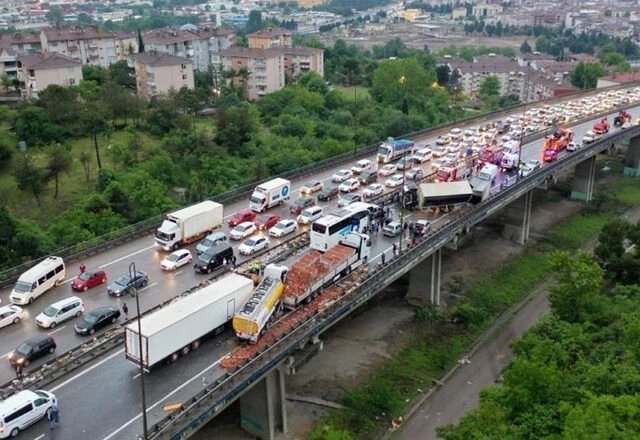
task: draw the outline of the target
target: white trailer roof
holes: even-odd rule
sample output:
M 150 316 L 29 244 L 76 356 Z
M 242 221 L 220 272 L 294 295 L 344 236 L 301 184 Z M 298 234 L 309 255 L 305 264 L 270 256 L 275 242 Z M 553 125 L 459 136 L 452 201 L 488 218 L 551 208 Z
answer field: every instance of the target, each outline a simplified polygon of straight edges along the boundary
M 205 307 L 218 301 L 231 292 L 246 284 L 250 284 L 253 288 L 253 281 L 246 277 L 233 273 L 225 276 L 219 280 L 180 299 L 146 316 L 141 319 L 141 327 L 143 336 L 150 336 L 187 317 Z M 126 326 L 132 331 L 137 333 L 138 327 L 137 320 Z
M 185 218 L 189 218 L 204 212 L 207 212 L 217 207 L 222 205 L 216 202 L 208 200 L 187 207 L 169 214 L 170 216 L 181 219 Z
M 472 189 L 468 181 L 464 180 L 464 181 L 433 183 L 423 183 L 419 185 L 419 190 L 423 197 L 432 197 L 445 196 L 455 194 L 473 194 Z

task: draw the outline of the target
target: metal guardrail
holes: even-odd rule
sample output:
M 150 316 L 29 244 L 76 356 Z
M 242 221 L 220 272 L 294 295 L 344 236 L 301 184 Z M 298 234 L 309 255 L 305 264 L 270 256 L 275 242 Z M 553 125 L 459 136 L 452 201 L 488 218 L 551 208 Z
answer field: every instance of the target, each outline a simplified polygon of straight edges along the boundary
M 520 180 L 519 184 L 508 187 L 488 200 L 477 205 L 458 218 L 447 223 L 388 263 L 379 270 L 372 272 L 370 276 L 327 310 L 313 317 L 241 367 L 232 373 L 227 373 L 183 404 L 183 409 L 170 414 L 151 427 L 149 440 L 176 440 L 185 438 L 200 425 L 213 417 L 240 396 L 245 389 L 280 364 L 292 353 L 314 336 L 325 331 L 436 251 L 448 243 L 458 234 L 464 232 L 496 211 L 507 205 L 551 178 L 563 168 L 574 166 L 608 148 L 612 144 L 621 139 L 640 135 L 640 125 L 604 137 L 584 148 L 538 170 Z M 257 364 L 257 368 L 250 367 Z
M 44 387 L 74 370 L 90 362 L 124 342 L 124 327 L 138 318 L 136 316 L 103 333 L 94 337 L 89 341 L 58 356 L 51 361 L 28 372 L 20 379 L 14 379 L 0 386 L 0 398 L 4 399 L 22 389 L 35 389 Z M 251 265 L 257 261 L 267 264 L 283 260 L 301 249 L 308 247 L 310 235 L 306 232 L 302 232 L 288 240 L 257 254 L 252 258 L 238 265 L 237 272 L 248 272 Z M 205 279 L 196 285 L 174 297 L 168 299 L 141 313 L 142 318 L 210 284 L 228 273 L 228 269 L 224 271 Z
M 162 221 L 165 215 L 159 215 L 99 237 L 69 247 L 56 250 L 54 254 L 70 261 L 78 260 L 151 233 Z M 453 123 L 448 123 L 407 134 L 401 137 L 415 140 L 426 135 L 434 136 L 448 132 L 450 128 L 468 124 L 477 124 L 502 117 L 510 116 L 527 107 L 532 108 L 589 96 L 610 90 L 627 89 L 635 87 L 639 82 L 579 92 L 574 94 L 551 98 L 524 105 L 519 105 L 499 110 L 479 116 L 474 116 L 461 119 Z M 355 153 L 349 152 L 330 158 L 281 174 L 282 178 L 299 178 L 328 169 L 368 156 L 378 148 L 379 143 L 360 147 Z M 249 196 L 257 184 L 270 180 L 273 176 L 208 198 L 225 205 Z M 15 267 L 0 271 L 0 288 L 5 287 L 15 282 L 20 274 L 47 257 L 46 256 L 25 262 Z

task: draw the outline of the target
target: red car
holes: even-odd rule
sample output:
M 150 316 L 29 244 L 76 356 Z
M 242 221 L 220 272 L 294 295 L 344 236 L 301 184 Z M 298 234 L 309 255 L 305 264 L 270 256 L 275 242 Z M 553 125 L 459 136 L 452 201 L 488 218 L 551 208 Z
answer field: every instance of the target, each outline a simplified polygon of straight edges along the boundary
M 77 278 L 73 279 L 71 285 L 74 290 L 79 291 L 86 291 L 89 289 L 104 283 L 107 281 L 107 276 L 105 272 L 101 270 L 87 270 L 80 274 Z
M 251 222 L 256 218 L 256 213 L 250 209 L 246 209 L 237 212 L 231 216 L 228 220 L 228 226 L 234 227 L 241 223 L 246 222 Z
M 259 216 L 258 216 L 254 222 L 255 225 L 258 230 L 262 230 L 269 229 L 272 227 L 282 219 L 280 216 L 273 214 L 264 214 Z

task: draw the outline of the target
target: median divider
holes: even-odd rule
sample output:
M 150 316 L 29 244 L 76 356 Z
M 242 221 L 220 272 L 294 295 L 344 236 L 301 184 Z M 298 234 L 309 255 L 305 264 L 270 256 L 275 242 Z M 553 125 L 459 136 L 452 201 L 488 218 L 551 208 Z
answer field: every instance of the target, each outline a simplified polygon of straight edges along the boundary
M 164 215 L 159 215 L 82 243 L 55 251 L 54 254 L 70 261 L 75 261 L 149 234 L 162 222 Z M 448 123 L 406 134 L 400 137 L 416 141 L 427 136 L 435 136 L 447 133 L 451 128 L 465 124 L 479 124 L 491 120 L 512 115 L 529 106 L 552 105 L 569 99 L 590 96 L 605 91 L 631 88 L 640 84 L 638 80 L 637 82 L 590 90 L 560 97 L 555 97 L 539 101 L 534 104 L 518 105 L 499 110 L 479 116 L 473 116 L 461 119 L 453 123 Z M 361 147 L 354 152 L 349 152 L 330 158 L 282 174 L 278 177 L 293 179 L 314 174 L 324 170 L 335 168 L 351 161 L 360 159 L 369 155 L 378 150 L 379 142 Z M 269 180 L 271 177 L 242 186 L 233 190 L 218 194 L 208 198 L 224 205 L 249 197 L 254 188 L 259 184 Z M 0 272 L 0 287 L 6 287 L 15 282 L 21 273 L 47 257 L 41 257 Z M 529 136 L 525 136 L 522 142 L 529 142 Z

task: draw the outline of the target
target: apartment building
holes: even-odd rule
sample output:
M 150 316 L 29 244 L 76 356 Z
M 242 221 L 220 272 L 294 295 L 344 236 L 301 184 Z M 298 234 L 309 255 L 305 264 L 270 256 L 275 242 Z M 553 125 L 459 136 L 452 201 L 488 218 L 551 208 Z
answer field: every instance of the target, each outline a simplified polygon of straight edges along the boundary
M 21 92 L 23 97 L 37 99 L 39 93 L 50 85 L 70 86 L 79 84 L 82 79 L 82 63 L 76 59 L 57 53 L 43 53 L 31 55 L 20 55 L 18 58 L 18 76 L 21 86 Z
M 132 55 L 130 59 L 135 71 L 138 96 L 143 99 L 149 99 L 155 96 L 166 94 L 172 89 L 178 90 L 184 87 L 194 90 L 194 70 L 192 60 L 165 53 L 153 52 L 145 52 Z
M 244 48 L 236 47 L 221 51 L 216 56 L 216 63 L 220 71 L 234 72 L 233 83 L 243 88 L 247 99 L 254 100 L 283 88 L 285 84 L 285 55 L 281 48 L 260 49 L 256 48 Z
M 284 63 L 286 76 L 289 80 L 293 80 L 304 74 L 312 71 L 317 73 L 321 76 L 324 76 L 324 51 L 321 49 L 305 47 L 299 46 L 301 47 L 280 48 L 284 56 Z
M 99 66 L 106 68 L 124 57 L 131 49 L 135 39 L 133 35 L 124 35 L 100 31 L 97 27 L 82 27 L 84 28 L 56 29 L 43 29 L 40 34 L 42 50 L 46 52 L 57 53 L 70 57 L 79 61 L 83 64 Z
M 42 51 L 40 36 L 39 32 L 18 32 L 11 34 L 0 34 L 0 46 L 10 48 L 17 54 L 30 54 L 37 53 Z
M 235 46 L 236 42 L 236 32 L 231 29 L 208 26 L 185 25 L 178 29 L 168 28 L 158 29 L 145 33 L 142 38 L 146 50 L 164 53 L 192 60 L 195 70 L 206 71 L 212 63 L 212 57 L 221 50 L 225 50 Z
M 249 48 L 262 49 L 268 49 L 276 47 L 293 47 L 293 39 L 292 32 L 288 30 L 276 27 L 274 28 L 267 28 L 247 35 Z

